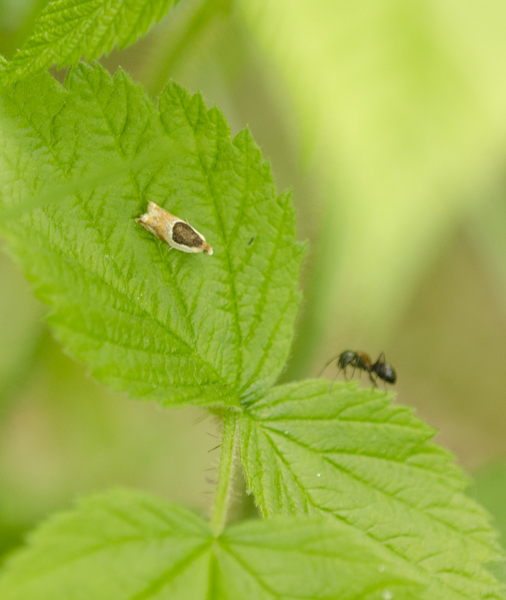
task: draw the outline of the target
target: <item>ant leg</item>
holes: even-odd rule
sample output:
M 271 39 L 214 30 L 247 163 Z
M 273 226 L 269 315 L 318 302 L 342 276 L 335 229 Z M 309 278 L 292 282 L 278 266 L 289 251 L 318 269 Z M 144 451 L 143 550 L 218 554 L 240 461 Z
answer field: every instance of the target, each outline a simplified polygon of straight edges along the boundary
M 340 357 L 340 354 L 335 356 L 327 362 L 318 376 L 319 377 L 321 377 L 322 376 L 324 372 L 331 363 Z
M 339 370 L 332 381 L 331 386 L 329 392 L 330 395 L 332 392 L 333 387 L 336 380 L 341 370 Z
M 385 353 L 382 351 L 374 364 L 376 365 L 384 363 L 386 363 L 386 360 Z
M 353 369 L 352 374 L 350 378 L 351 379 L 353 379 L 354 375 L 355 375 L 356 369 L 357 368 L 355 364 L 353 364 Z M 347 380 L 348 382 L 348 379 Z
M 371 371 L 368 371 L 368 374 L 369 378 L 373 384 L 373 385 L 376 389 L 377 385 L 377 381 L 373 378 Z
M 377 371 L 376 371 L 375 367 L 379 367 L 379 365 L 386 365 L 386 357 L 384 352 L 382 351 L 378 357 L 378 358 L 372 367 L 372 370 L 378 375 Z M 387 381 L 383 377 L 379 377 L 384 380 L 384 388 L 386 392 L 387 390 Z M 377 380 L 375 383 L 375 387 L 377 387 Z
M 375 380 L 372 376 L 372 371 L 376 373 L 375 367 L 376 367 L 381 364 L 384 364 L 386 361 L 385 353 L 382 351 L 378 357 L 376 361 L 372 366 L 370 371 L 369 372 L 369 377 L 375 387 L 378 387 L 377 382 L 377 376 Z

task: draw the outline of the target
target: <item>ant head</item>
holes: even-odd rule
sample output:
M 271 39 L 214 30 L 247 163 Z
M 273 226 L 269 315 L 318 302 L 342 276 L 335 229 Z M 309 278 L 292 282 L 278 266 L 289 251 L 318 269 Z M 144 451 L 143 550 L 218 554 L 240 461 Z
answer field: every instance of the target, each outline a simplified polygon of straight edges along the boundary
M 349 365 L 353 363 L 356 357 L 356 353 L 355 352 L 350 350 L 346 350 L 341 353 L 338 358 L 338 366 L 340 369 L 344 369 Z

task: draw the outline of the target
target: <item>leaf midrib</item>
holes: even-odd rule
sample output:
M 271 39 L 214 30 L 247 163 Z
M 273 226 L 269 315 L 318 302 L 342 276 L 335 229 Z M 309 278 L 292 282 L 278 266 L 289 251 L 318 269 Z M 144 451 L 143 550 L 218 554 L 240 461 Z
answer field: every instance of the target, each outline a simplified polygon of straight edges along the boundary
M 85 75 L 82 79 L 87 85 L 88 89 L 92 94 L 96 102 L 95 103 L 107 125 L 110 134 L 118 152 L 123 158 L 127 158 L 118 138 L 115 133 L 109 118 L 105 112 L 103 107 L 98 98 L 94 89 L 90 84 L 88 79 Z M 182 309 L 183 314 L 189 315 L 189 308 L 178 286 L 170 279 L 165 278 L 166 273 L 163 269 L 164 279 L 170 283 L 171 290 L 176 297 Z M 130 179 L 138 193 L 139 198 L 143 198 L 144 194 L 141 190 L 139 184 L 129 168 L 127 172 Z M 196 337 L 192 321 L 188 318 L 187 320 L 190 326 L 193 347 L 195 347 L 195 341 Z M 120 135 L 122 135 L 127 125 L 128 119 L 128 115 L 123 125 L 123 129 Z M 159 253 L 163 258 L 161 250 L 161 243 L 157 243 L 157 248 Z M 146 131 L 151 118 L 147 118 L 144 131 Z M 170 141 L 162 125 L 161 129 L 164 133 L 164 137 Z M 172 270 L 168 260 L 163 262 Z M 138 148 L 137 146 L 134 159 L 138 156 Z M 98 227 L 96 231 L 100 231 Z M 156 115 L 156 108 L 154 110 Z
M 188 127 L 192 134 L 195 154 L 198 158 L 202 173 L 204 177 L 208 195 L 211 200 L 215 215 L 216 222 L 219 228 L 221 237 L 225 251 L 225 260 L 220 261 L 226 266 L 228 282 L 234 309 L 232 321 L 236 336 L 236 357 L 235 388 L 238 388 L 242 366 L 243 359 L 241 350 L 242 344 L 242 333 L 239 325 L 240 319 L 238 304 L 237 291 L 235 285 L 234 273 L 230 259 L 230 253 L 226 250 L 230 250 L 221 214 L 218 208 L 216 199 L 210 185 L 209 174 L 202 161 L 202 157 L 198 151 L 198 144 L 195 131 L 192 125 L 178 89 L 177 95 L 181 109 L 185 116 Z M 164 126 L 163 128 L 167 137 L 171 139 L 168 135 Z M 216 122 L 216 130 L 219 126 Z M 199 103 L 199 110 L 201 109 Z

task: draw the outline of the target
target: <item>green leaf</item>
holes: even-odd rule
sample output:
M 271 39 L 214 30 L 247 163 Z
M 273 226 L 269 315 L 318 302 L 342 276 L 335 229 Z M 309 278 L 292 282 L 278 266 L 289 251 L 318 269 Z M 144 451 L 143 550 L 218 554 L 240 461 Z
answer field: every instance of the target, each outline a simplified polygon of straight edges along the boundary
M 80 65 L 70 70 L 65 89 L 47 75 L 0 90 L 0 215 L 3 229 L 39 297 L 51 306 L 49 321 L 72 354 L 90 364 L 94 375 L 114 388 L 130 392 L 133 396 L 157 399 L 167 404 L 239 405 L 239 398 L 270 387 L 279 375 L 288 354 L 300 298 L 296 285 L 304 248 L 296 242 L 295 217 L 290 193 L 276 197 L 271 171 L 247 129 L 231 140 L 228 124 L 216 108 L 207 111 L 201 97 L 171 83 L 161 95 L 158 110 L 121 70 L 113 79 L 99 66 Z M 214 256 L 173 251 L 134 221 L 145 209 L 150 200 L 189 222 L 204 234 L 214 249 Z
M 77 63 L 84 54 L 89 62 L 100 57 L 109 52 L 115 47 L 122 49 L 132 44 L 167 13 L 172 4 L 176 4 L 179 0 L 55 0 L 47 5 L 36 22 L 34 32 L 15 56 L 6 72 L 6 80 L 14 80 L 44 71 L 55 63 L 60 67 Z
M 313 380 L 275 388 L 263 399 L 250 406 L 243 416 L 241 426 L 241 454 L 248 482 L 264 515 L 287 514 L 333 514 L 337 519 L 368 535 L 378 545 L 402 559 L 430 581 L 426 598 L 433 600 L 455 600 L 503 597 L 499 583 L 480 565 L 500 558 L 495 535 L 490 526 L 488 513 L 463 494 L 467 481 L 452 461 L 451 455 L 432 442 L 433 430 L 415 417 L 410 409 L 391 404 L 392 395 L 375 389 L 357 389 L 357 383 L 336 383 L 331 394 L 328 381 Z
M 0 597 L 7 600 L 50 600 L 61 599 L 125 600 L 154 598 L 176 600 L 188 599 L 241 600 L 299 599 L 368 600 L 422 598 L 417 592 L 422 589 L 411 571 L 402 570 L 394 560 L 387 561 L 376 553 L 370 542 L 357 543 L 355 533 L 347 526 L 320 518 L 258 520 L 233 526 L 218 538 L 213 538 L 206 523 L 199 517 L 184 508 L 144 494 L 117 491 L 83 500 L 75 511 L 53 517 L 33 534 L 28 547 L 11 558 L 0 581 Z

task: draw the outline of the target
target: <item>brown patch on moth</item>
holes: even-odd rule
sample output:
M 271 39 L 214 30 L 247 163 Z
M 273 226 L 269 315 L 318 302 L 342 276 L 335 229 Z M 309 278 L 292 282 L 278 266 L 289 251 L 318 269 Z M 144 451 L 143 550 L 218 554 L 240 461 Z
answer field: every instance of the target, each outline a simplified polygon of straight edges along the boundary
M 186 222 L 165 210 L 152 202 L 148 203 L 148 212 L 135 220 L 140 224 L 148 231 L 172 247 L 187 253 L 199 253 L 203 252 L 212 255 L 213 251 L 212 247 L 206 242 L 205 237 Z
M 200 235 L 196 233 L 194 229 L 189 225 L 183 222 L 178 222 L 173 225 L 172 232 L 173 239 L 176 243 L 191 247 L 200 247 L 202 244 L 202 240 Z

